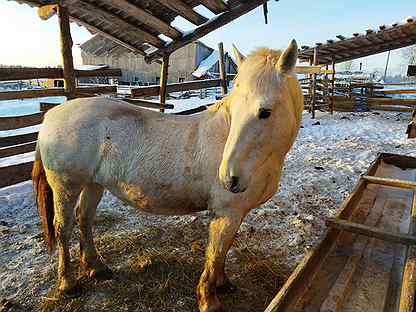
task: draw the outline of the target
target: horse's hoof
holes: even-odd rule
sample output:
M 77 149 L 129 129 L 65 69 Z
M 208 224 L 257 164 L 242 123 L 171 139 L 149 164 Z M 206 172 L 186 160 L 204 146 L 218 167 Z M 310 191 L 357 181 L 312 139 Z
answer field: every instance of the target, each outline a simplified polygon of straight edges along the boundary
M 200 312 L 226 312 L 221 304 L 217 305 L 212 306 L 212 305 L 208 307 L 201 307 L 199 308 Z
M 59 292 L 60 296 L 64 298 L 65 299 L 72 299 L 80 297 L 82 294 L 82 287 L 78 283 L 76 284 L 72 288 L 65 290 L 60 290 Z
M 220 294 L 227 294 L 234 293 L 237 289 L 237 287 L 231 283 L 231 282 L 227 280 L 223 285 L 219 286 L 216 288 L 216 292 Z
M 95 270 L 90 270 L 88 273 L 89 278 L 92 278 L 100 281 L 111 280 L 113 277 L 113 272 L 108 268 L 106 267 L 97 271 Z

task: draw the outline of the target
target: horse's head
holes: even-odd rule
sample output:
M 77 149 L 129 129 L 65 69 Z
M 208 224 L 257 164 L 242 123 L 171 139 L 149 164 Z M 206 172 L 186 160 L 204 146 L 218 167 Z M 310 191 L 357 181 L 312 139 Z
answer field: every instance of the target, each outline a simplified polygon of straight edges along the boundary
M 238 74 L 234 82 L 234 88 L 226 100 L 226 108 L 230 122 L 230 128 L 219 170 L 219 178 L 226 189 L 234 193 L 244 192 L 249 185 L 250 178 L 265 161 L 274 154 L 285 155 L 292 144 L 300 125 L 300 114 L 302 99 L 301 90 L 293 73 L 296 64 L 298 51 L 296 41 L 293 40 L 283 52 L 264 48 L 259 49 L 246 58 L 234 47 L 234 51 L 238 66 Z

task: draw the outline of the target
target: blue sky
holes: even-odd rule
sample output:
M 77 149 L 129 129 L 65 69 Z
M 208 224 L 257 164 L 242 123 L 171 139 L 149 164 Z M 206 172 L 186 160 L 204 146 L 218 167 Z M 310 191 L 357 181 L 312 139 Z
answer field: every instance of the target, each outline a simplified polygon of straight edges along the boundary
M 265 26 L 261 7 L 206 36 L 201 40 L 211 46 L 215 47 L 219 41 L 223 41 L 226 49 L 230 50 L 231 43 L 235 43 L 244 54 L 257 47 L 264 46 L 275 48 L 282 48 L 293 38 L 297 39 L 299 45 L 311 45 L 317 42 L 323 42 L 339 34 L 350 36 L 355 32 L 361 32 L 368 28 L 403 20 L 407 16 L 416 15 L 416 8 L 414 0 L 379 0 L 375 1 L 353 0 L 346 1 L 336 0 L 282 0 L 278 2 L 269 0 L 269 24 Z M 0 0 L 0 41 L 2 45 L 0 52 L 0 64 L 15 64 L 39 66 L 60 64 L 59 36 L 56 16 L 45 22 L 38 18 L 36 10 L 26 5 L 21 5 L 14 1 Z M 384 68 L 386 54 L 381 54 L 376 56 L 366 58 L 362 61 L 365 69 Z M 73 24 L 71 27 L 74 44 L 79 44 L 91 37 L 86 29 Z M 400 70 L 403 66 L 400 49 L 392 53 L 390 71 L 395 72 Z M 174 25 L 183 30 L 190 30 L 190 23 L 180 19 L 175 20 Z M 79 49 L 74 48 L 75 63 L 80 63 Z M 196 8 L 207 16 L 209 12 L 202 8 Z

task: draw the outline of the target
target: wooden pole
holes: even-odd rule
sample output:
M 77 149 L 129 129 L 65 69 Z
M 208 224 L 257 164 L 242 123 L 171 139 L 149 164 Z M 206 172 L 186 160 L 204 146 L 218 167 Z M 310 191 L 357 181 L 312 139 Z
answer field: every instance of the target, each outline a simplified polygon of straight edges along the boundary
M 70 27 L 69 16 L 67 8 L 61 5 L 58 5 L 58 16 L 60 31 L 61 50 L 63 65 L 64 88 L 66 93 L 67 99 L 75 98 L 76 94 L 76 83 L 74 67 L 73 62 L 72 50 L 73 42 L 71 36 Z
M 332 87 L 331 94 L 331 107 L 330 112 L 331 110 L 331 115 L 333 114 L 334 110 L 334 101 L 335 83 L 335 72 L 336 74 L 335 65 L 335 59 L 333 56 L 332 61 L 332 79 L 331 83 Z
M 314 119 L 315 118 L 315 114 L 316 96 L 316 85 L 317 75 L 315 72 L 312 77 L 312 99 L 311 103 L 312 117 L 310 118 Z M 313 61 L 313 65 L 318 65 L 318 48 L 319 47 L 315 46 L 314 51 Z
M 386 80 L 387 72 L 389 63 L 391 50 L 389 50 L 387 56 L 385 68 L 384 74 L 384 78 L 383 79 L 385 83 Z
M 166 98 L 167 80 L 168 73 L 169 59 L 169 55 L 165 55 L 162 59 L 161 71 L 160 82 L 160 94 L 159 92 L 160 98 L 160 112 L 164 112 L 164 106 L 166 102 Z
M 224 97 L 227 93 L 228 92 L 227 87 L 227 83 L 225 65 L 225 60 L 224 53 L 223 44 L 221 41 L 218 45 L 219 53 L 219 66 L 220 76 L 221 82 L 222 94 Z

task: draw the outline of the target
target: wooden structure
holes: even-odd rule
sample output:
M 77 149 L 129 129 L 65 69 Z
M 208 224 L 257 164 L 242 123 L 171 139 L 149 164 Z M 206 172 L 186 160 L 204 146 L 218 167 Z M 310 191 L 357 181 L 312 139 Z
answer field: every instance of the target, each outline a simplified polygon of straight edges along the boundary
M 96 33 L 111 40 L 133 52 L 144 56 L 147 62 L 160 62 L 161 57 L 166 64 L 162 67 L 160 80 L 161 82 L 160 91 L 166 90 L 167 76 L 167 68 L 170 54 L 182 47 L 196 40 L 258 7 L 265 4 L 268 0 L 255 0 L 251 1 L 239 0 L 226 1 L 220 0 L 163 0 L 141 2 L 129 0 L 114 1 L 110 0 L 100 0 L 96 1 L 88 0 L 16 0 L 16 1 L 39 7 L 39 16 L 45 20 L 57 12 L 60 21 L 62 54 L 64 61 L 64 75 L 66 94 L 70 97 L 74 96 L 72 56 L 69 51 L 72 44 L 69 29 L 69 19 L 80 25 L 87 27 L 91 32 Z M 181 16 L 196 26 L 193 30 L 185 33 L 172 26 L 172 22 L 177 16 Z M 209 19 L 192 9 L 199 5 L 203 5 L 215 15 L 213 18 Z M 170 41 L 163 40 L 163 36 L 169 37 Z M 165 94 L 160 94 L 161 101 L 165 98 Z
M 143 56 L 136 54 L 112 41 L 100 35 L 96 35 L 80 45 L 82 60 L 83 64 L 93 65 L 106 64 L 112 67 L 116 67 L 122 69 L 122 75 L 118 80 L 120 84 L 141 85 L 158 84 L 160 80 L 160 64 L 155 63 L 149 64 L 146 63 Z M 212 58 L 212 55 L 218 55 L 217 51 L 198 40 L 179 49 L 173 52 L 170 56 L 168 83 L 175 83 L 185 81 L 194 80 L 196 76 L 193 75 L 194 71 L 198 68 L 200 64 L 204 64 L 204 60 Z M 226 65 L 226 71 L 230 74 L 236 74 L 237 70 L 237 66 L 229 55 L 225 55 Z M 212 64 L 208 72 L 220 73 L 217 64 Z M 197 78 L 206 78 L 198 76 Z
M 391 311 L 409 312 L 414 311 L 416 290 L 416 259 L 415 255 L 416 233 L 416 158 L 391 154 L 380 154 L 365 175 L 361 177 L 354 191 L 343 203 L 335 219 L 328 219 L 327 224 L 329 228 L 321 243 L 306 255 L 269 305 L 265 312 L 288 311 Z
M 362 34 L 354 33 L 352 37 L 348 38 L 342 35 L 337 35 L 337 40 L 330 39 L 325 43 L 318 42 L 312 47 L 306 46 L 302 46 L 299 54 L 299 60 L 316 65 L 327 66 L 327 70 L 319 77 L 315 75 L 309 77 L 310 81 L 305 80 L 308 85 L 308 90 L 305 104 L 311 112 L 313 117 L 315 109 L 328 110 L 332 112 L 339 98 L 334 98 L 336 86 L 335 67 L 336 63 L 339 63 L 408 46 L 416 44 L 416 21 L 412 18 L 408 18 L 401 23 L 394 23 L 391 25 L 381 25 L 376 29 L 368 29 Z M 328 70 L 332 73 L 332 81 L 328 81 Z M 346 99 L 347 102 L 351 100 Z

